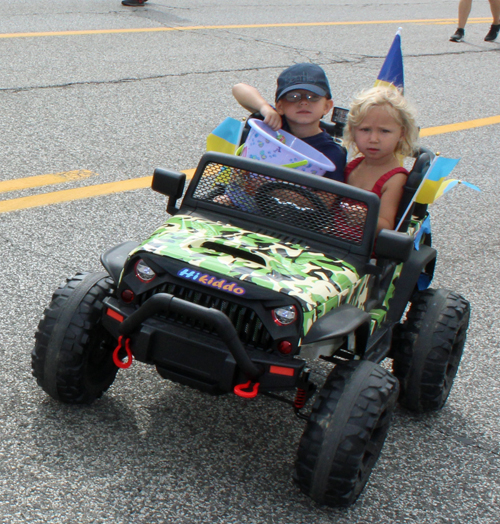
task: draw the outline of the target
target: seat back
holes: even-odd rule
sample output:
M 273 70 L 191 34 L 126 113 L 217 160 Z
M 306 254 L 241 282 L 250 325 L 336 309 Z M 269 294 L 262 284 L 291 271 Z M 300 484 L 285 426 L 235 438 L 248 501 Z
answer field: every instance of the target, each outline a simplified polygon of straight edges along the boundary
M 408 212 L 404 215 L 413 199 L 425 176 L 435 155 L 432 151 L 422 146 L 417 153 L 415 162 L 407 178 L 406 184 L 403 189 L 403 195 L 400 202 L 397 213 L 395 223 L 398 224 L 404 216 L 404 220 L 398 231 L 402 232 L 406 232 L 410 223 L 412 216 L 419 218 L 423 218 L 427 210 L 427 205 L 413 202 Z

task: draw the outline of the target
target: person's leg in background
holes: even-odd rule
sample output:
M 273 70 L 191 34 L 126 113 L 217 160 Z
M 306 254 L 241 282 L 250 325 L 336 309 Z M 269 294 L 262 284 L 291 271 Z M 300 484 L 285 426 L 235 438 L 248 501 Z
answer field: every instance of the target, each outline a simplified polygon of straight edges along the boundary
M 129 6 L 144 6 L 144 5 L 147 0 L 122 0 L 122 5 Z
M 493 18 L 493 22 L 490 29 L 488 33 L 483 40 L 487 41 L 494 41 L 497 37 L 499 33 L 500 29 L 500 0 L 489 0 L 491 12 Z
M 455 42 L 459 42 L 463 41 L 465 33 L 465 26 L 467 22 L 469 15 L 471 11 L 472 4 L 472 0 L 460 0 L 459 4 L 458 13 L 458 27 L 455 33 L 450 37 L 450 41 Z M 500 0 L 489 0 L 491 1 L 495 1 L 500 3 Z

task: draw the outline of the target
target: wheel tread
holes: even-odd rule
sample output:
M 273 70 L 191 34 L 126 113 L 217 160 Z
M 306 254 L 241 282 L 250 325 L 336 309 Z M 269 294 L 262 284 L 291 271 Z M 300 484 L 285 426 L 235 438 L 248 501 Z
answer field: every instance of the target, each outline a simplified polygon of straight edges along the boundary
M 48 394 L 61 401 L 71 403 L 89 403 L 98 398 L 110 387 L 117 370 L 111 368 L 103 383 L 91 388 L 86 382 L 86 370 L 87 360 L 84 356 L 87 346 L 90 342 L 101 317 L 103 305 L 102 300 L 112 292 L 113 284 L 106 273 L 94 274 L 80 273 L 60 286 L 54 293 L 51 302 L 44 312 L 35 335 L 35 344 L 32 354 L 32 372 L 38 383 Z M 83 298 L 74 304 L 69 301 L 80 288 L 84 294 Z M 56 366 L 54 385 L 46 374 L 50 366 Z M 64 330 L 60 344 L 56 344 L 56 332 Z M 102 329 L 103 335 L 109 343 L 110 335 Z M 63 318 L 64 314 L 71 314 L 67 324 Z M 88 286 L 88 290 L 79 286 Z
M 351 504 L 359 495 L 379 454 L 386 435 L 398 393 L 398 381 L 390 373 L 374 363 L 364 361 L 339 365 L 332 371 L 313 406 L 311 417 L 300 442 L 297 459 L 295 479 L 301 490 L 318 502 L 333 506 L 345 506 Z M 341 422 L 336 418 L 336 410 L 353 380 L 353 376 L 358 365 L 363 366 L 368 373 L 355 400 L 351 410 L 346 416 L 346 423 L 342 428 L 335 426 Z M 329 452 L 329 469 L 326 481 L 323 485 L 318 485 L 317 471 L 322 465 L 325 455 L 325 437 L 331 429 L 340 437 L 337 446 Z M 359 482 L 360 464 L 365 454 L 372 435 L 377 429 L 381 429 L 381 439 L 377 442 L 375 455 L 361 481 Z
M 405 322 L 399 326 L 395 333 L 393 348 L 393 372 L 401 384 L 400 404 L 413 411 L 422 412 L 441 409 L 446 401 L 455 375 L 450 377 L 450 382 L 446 388 L 445 377 L 448 364 L 453 352 L 456 352 L 457 368 L 463 351 L 470 312 L 470 305 L 463 297 L 452 291 L 430 289 L 418 293 L 414 297 Z M 428 337 L 429 343 L 423 343 L 427 331 L 433 331 Z

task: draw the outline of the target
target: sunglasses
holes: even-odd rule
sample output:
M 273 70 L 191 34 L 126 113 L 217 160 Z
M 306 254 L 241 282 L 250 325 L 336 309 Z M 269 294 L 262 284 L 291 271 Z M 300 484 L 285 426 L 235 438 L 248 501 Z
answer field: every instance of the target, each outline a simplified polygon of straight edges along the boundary
M 287 93 L 282 97 L 287 101 L 293 103 L 298 102 L 304 99 L 309 102 L 318 102 L 322 97 L 319 95 L 312 93 L 301 93 L 297 91 L 292 91 Z

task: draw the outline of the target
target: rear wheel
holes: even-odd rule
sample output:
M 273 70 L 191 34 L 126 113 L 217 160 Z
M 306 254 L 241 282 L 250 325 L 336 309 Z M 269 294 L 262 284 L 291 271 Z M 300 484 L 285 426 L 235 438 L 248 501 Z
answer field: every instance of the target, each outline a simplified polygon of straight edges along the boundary
M 334 367 L 319 394 L 300 442 L 296 464 L 295 480 L 302 491 L 317 502 L 331 506 L 346 506 L 354 502 L 362 491 L 379 456 L 388 431 L 398 394 L 398 381 L 387 370 L 370 361 L 353 361 Z
M 118 369 L 113 362 L 112 355 L 116 342 L 102 325 L 103 299 L 112 293 L 114 287 L 108 273 L 94 273 L 92 274 L 78 274 L 56 291 L 39 324 L 35 337 L 35 346 L 32 352 L 32 371 L 39 385 L 54 399 L 68 403 L 90 403 L 101 396 L 113 382 Z
M 392 355 L 394 359 L 393 372 L 400 382 L 401 387 L 400 404 L 414 412 L 424 412 L 442 409 L 447 400 L 462 357 L 470 315 L 470 304 L 458 294 L 442 289 L 429 289 L 425 291 L 416 293 L 404 323 L 399 326 L 394 339 Z

